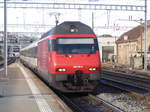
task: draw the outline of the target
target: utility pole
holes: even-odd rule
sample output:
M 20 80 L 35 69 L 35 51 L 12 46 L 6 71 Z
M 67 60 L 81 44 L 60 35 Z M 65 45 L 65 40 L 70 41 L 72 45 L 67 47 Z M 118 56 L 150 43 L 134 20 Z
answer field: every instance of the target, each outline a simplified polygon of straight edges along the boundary
M 4 54 L 5 64 L 4 64 L 5 78 L 9 77 L 8 76 L 7 69 L 7 4 L 6 0 L 4 0 Z
M 110 10 L 107 10 L 107 27 L 109 27 L 110 17 Z
M 81 9 L 79 7 L 78 12 L 78 17 L 79 21 L 81 21 L 81 17 L 82 13 L 81 15 Z
M 145 9 L 144 13 L 145 11 L 144 15 L 145 13 L 145 18 L 144 31 L 144 70 L 147 70 L 147 0 L 145 0 Z
M 92 12 L 92 28 L 94 31 L 94 12 Z

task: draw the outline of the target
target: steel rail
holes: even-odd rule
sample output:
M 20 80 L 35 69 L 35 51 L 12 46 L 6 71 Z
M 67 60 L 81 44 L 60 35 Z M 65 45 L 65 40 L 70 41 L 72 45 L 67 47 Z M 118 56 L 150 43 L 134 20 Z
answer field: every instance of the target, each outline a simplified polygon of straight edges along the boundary
M 129 95 L 134 96 L 138 98 L 141 98 L 145 100 L 150 101 L 150 95 L 148 91 L 146 90 L 141 89 L 143 90 L 139 89 L 136 89 L 138 88 L 128 86 L 123 84 L 111 81 L 106 79 L 102 79 L 101 82 L 103 84 L 111 86 L 119 89 L 125 91 L 129 92 Z
M 71 107 L 72 110 L 76 112 L 86 112 L 82 109 L 69 98 L 68 97 L 64 95 L 59 92 L 56 92 L 57 95 L 70 107 Z
M 102 69 L 102 74 L 107 75 L 115 76 L 118 77 L 116 76 L 126 78 L 128 79 L 135 80 L 146 83 L 150 84 L 150 77 L 148 76 L 139 75 L 130 73 L 125 73 L 111 70 Z
M 109 80 L 123 84 L 129 85 L 135 87 L 140 88 L 146 90 L 148 90 L 149 92 L 150 88 L 150 77 L 143 76 L 132 74 L 125 73 L 113 71 L 112 70 L 108 70 L 102 69 L 102 74 L 101 78 L 104 79 Z
M 95 103 L 96 107 L 97 107 L 101 109 L 101 111 L 114 112 L 124 112 L 123 110 L 115 106 L 108 102 L 107 102 L 104 100 L 91 94 L 90 94 L 87 96 L 80 96 L 77 98 L 72 98 L 65 96 L 61 94 L 62 95 L 58 95 L 61 97 L 65 103 L 69 105 L 74 111 L 79 112 L 91 112 L 90 108 L 91 109 L 92 108 L 96 108 L 93 106 Z M 91 102 L 89 107 L 89 104 L 88 107 L 87 106 L 86 104 L 83 103 L 83 99 L 84 101 L 86 98 L 87 102 L 86 101 L 87 105 L 89 102 Z M 79 102 L 77 103 L 76 104 L 74 100 L 77 100 L 80 99 L 81 104 Z M 80 104 L 84 105 L 85 106 L 80 106 L 82 105 Z M 90 109 L 88 110 L 87 108 L 88 108 Z M 94 112 L 94 110 L 91 111 Z
M 88 96 L 90 97 L 101 103 L 102 103 L 107 107 L 111 109 L 109 110 L 113 110 L 110 112 L 126 112 L 124 111 L 118 107 L 113 105 L 110 103 L 96 96 L 90 95 Z

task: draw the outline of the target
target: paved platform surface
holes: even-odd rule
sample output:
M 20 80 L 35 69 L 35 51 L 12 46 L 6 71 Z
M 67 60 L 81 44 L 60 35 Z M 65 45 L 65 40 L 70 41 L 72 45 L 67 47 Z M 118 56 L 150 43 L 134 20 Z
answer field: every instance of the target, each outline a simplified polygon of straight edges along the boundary
M 0 112 L 72 112 L 63 102 L 63 101 L 54 94 L 53 91 L 49 88 L 29 70 L 19 63 L 15 63 L 8 66 L 8 76 L 6 79 L 5 77 L 3 69 L 0 69 Z

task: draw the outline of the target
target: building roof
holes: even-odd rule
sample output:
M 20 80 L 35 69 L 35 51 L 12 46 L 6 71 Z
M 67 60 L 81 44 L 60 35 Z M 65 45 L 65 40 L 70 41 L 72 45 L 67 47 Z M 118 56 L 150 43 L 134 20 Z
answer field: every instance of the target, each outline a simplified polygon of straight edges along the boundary
M 143 25 L 140 25 L 134 28 L 129 31 L 128 31 L 120 36 L 116 42 L 117 43 L 123 43 L 131 41 L 135 41 L 140 37 L 142 36 L 143 39 L 143 35 L 142 35 L 144 31 L 144 23 L 141 24 Z M 147 26 L 150 27 L 150 20 L 147 20 Z
M 126 32 L 120 36 L 116 42 L 117 43 L 123 43 L 131 41 L 135 41 L 136 40 L 141 36 L 144 31 L 144 27 L 141 25 L 138 26 L 134 28 L 129 31 Z

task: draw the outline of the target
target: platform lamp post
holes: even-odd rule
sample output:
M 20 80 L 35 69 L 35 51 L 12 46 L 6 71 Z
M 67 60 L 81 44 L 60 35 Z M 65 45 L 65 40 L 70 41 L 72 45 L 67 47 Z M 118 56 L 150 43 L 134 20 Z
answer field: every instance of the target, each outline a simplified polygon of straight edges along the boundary
M 10 1 L 8 0 L 4 0 L 4 68 L 5 78 L 8 78 L 7 63 L 7 59 L 8 55 L 7 57 L 8 51 L 7 46 L 8 48 L 7 43 L 7 1 Z M 22 0 L 25 1 L 29 1 L 27 0 Z
M 4 66 L 5 78 L 8 78 L 7 67 L 7 51 L 8 53 L 7 48 L 7 2 L 6 1 L 8 0 L 4 0 L 4 63 L 5 61 Z

